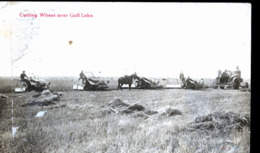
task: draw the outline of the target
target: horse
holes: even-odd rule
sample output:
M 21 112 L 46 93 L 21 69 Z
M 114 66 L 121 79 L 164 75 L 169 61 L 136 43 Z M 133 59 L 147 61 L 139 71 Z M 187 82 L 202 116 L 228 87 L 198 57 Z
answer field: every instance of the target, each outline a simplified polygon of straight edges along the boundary
M 118 85 L 117 90 L 120 88 L 122 91 L 122 87 L 124 84 L 128 84 L 129 86 L 129 90 L 131 90 L 131 86 L 133 81 L 133 79 L 139 79 L 139 78 L 136 73 L 133 74 L 129 76 L 127 75 L 123 76 L 125 77 L 120 77 L 118 80 Z

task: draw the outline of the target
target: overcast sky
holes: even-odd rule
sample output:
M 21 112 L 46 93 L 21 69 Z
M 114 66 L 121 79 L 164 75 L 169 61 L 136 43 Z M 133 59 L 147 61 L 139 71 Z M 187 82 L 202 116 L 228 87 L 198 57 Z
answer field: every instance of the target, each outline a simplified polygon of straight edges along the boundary
M 0 76 L 19 76 L 22 70 L 25 70 L 28 75 L 34 74 L 40 76 L 77 76 L 81 70 L 90 71 L 101 72 L 101 76 L 120 76 L 137 72 L 138 75 L 149 77 L 178 77 L 180 72 L 183 71 L 184 75 L 194 78 L 216 78 L 218 70 L 235 70 L 238 65 L 242 73 L 242 77 L 246 79 L 250 79 L 251 67 L 251 5 L 246 3 L 111 3 L 100 3 L 80 2 L 74 3 L 64 2 L 60 3 L 54 2 L 43 2 L 39 3 L 27 2 L 22 2 L 5 5 L 1 1 L 0 17 L 1 21 L 0 38 L 0 59 L 1 69 Z M 40 17 L 40 13 L 56 14 L 68 14 L 68 17 Z M 69 17 L 71 13 L 75 14 L 80 13 L 93 15 L 93 17 Z M 37 14 L 37 18 L 31 17 L 21 17 L 20 12 L 24 13 Z M 71 45 L 68 41 L 72 41 Z

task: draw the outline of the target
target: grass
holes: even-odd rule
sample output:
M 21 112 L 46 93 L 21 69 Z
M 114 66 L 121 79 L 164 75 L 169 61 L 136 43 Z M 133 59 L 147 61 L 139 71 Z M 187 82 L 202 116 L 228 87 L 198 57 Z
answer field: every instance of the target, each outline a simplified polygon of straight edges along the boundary
M 60 101 L 56 105 L 40 107 L 41 106 L 19 107 L 19 105 L 33 100 L 34 93 L 10 94 L 14 102 L 14 126 L 20 126 L 13 140 L 11 133 L 11 103 L 8 99 L 1 112 L 1 123 L 0 127 L 1 135 L 1 150 L 4 152 L 90 152 L 106 152 L 110 153 L 119 152 L 127 152 L 131 153 L 142 152 L 149 152 L 168 153 L 172 152 L 183 153 L 206 152 L 219 153 L 231 151 L 241 153 L 250 152 L 250 127 L 245 127 L 241 133 L 233 129 L 230 133 L 220 134 L 214 131 L 207 133 L 196 131 L 191 132 L 186 130 L 188 124 L 193 122 L 196 117 L 219 111 L 224 112 L 231 111 L 243 115 L 250 114 L 250 92 L 243 92 L 236 90 L 226 90 L 210 89 L 199 91 L 178 89 L 148 90 L 125 90 L 121 91 L 114 90 L 101 92 L 95 91 L 64 91 Z M 116 98 L 122 99 L 120 100 L 131 105 L 137 103 L 141 104 L 147 109 L 158 111 L 158 114 L 151 115 L 147 118 L 141 117 L 135 117 L 131 114 L 127 115 L 113 114 L 108 114 L 103 110 L 107 105 L 105 104 Z M 171 116 L 161 116 L 160 114 L 164 112 L 170 107 L 175 108 L 181 111 L 183 115 Z M 42 110 L 46 110 L 47 114 L 41 118 L 36 118 L 36 113 Z

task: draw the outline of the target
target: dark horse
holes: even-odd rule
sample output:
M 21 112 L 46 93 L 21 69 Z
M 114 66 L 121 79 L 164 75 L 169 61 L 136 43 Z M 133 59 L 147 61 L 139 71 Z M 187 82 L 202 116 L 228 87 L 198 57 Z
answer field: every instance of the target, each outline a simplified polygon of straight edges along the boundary
M 122 91 L 122 87 L 124 84 L 128 84 L 129 86 L 129 90 L 131 90 L 131 86 L 133 81 L 133 79 L 139 78 L 135 72 L 134 74 L 133 74 L 129 76 L 125 75 L 124 77 L 120 77 L 118 80 L 118 85 L 117 90 L 120 88 Z

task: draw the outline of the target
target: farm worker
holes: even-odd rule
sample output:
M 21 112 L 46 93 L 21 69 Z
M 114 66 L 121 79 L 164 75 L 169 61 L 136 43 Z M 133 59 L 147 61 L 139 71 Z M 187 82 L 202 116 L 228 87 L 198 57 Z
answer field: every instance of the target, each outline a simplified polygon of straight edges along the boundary
M 25 75 L 25 70 L 24 72 L 23 70 L 21 76 L 20 74 L 21 82 L 24 81 L 25 82 L 29 80 L 27 80 L 28 78 L 26 74 Z M 27 79 L 24 78 L 26 77 Z
M 21 73 L 20 78 L 21 79 L 20 82 L 25 82 L 28 86 L 29 88 L 31 85 L 31 84 L 29 80 L 28 80 L 27 74 L 26 76 L 25 71 L 22 71 L 22 75 Z M 26 77 L 27 79 L 25 79 Z
M 236 69 L 238 71 L 234 72 L 238 75 L 239 78 L 241 75 L 241 71 L 239 70 L 239 66 L 237 66 Z
M 239 71 L 239 66 L 236 67 L 237 71 Z
M 202 77 L 201 80 L 200 79 L 199 83 L 201 86 L 204 84 L 204 79 Z
M 181 80 L 184 78 L 184 75 L 182 71 L 181 70 L 180 76 L 179 76 Z
M 222 73 L 220 69 L 218 72 L 218 78 L 221 78 L 221 73 Z
M 181 70 L 180 76 L 179 76 L 182 81 L 182 84 L 186 83 L 185 82 L 185 80 L 183 72 Z
M 82 84 L 84 84 L 84 83 L 87 78 L 83 72 L 83 69 L 80 74 L 80 79 L 79 77 L 78 82 L 81 78 L 82 80 Z

